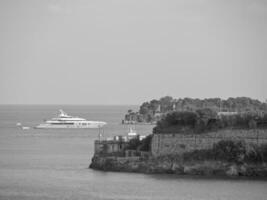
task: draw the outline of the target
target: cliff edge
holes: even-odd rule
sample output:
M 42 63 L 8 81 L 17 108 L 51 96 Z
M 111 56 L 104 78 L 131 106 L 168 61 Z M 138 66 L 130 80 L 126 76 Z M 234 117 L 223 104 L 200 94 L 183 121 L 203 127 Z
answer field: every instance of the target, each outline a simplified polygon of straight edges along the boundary
M 238 164 L 233 162 L 219 161 L 183 161 L 178 159 L 174 159 L 167 156 L 156 158 L 143 159 L 133 158 L 104 157 L 103 157 L 94 156 L 91 163 L 89 167 L 93 169 L 101 170 L 106 171 L 131 172 L 135 172 L 153 174 L 166 174 L 189 175 L 218 176 L 233 176 L 262 177 L 267 177 L 267 167 L 266 163 L 262 164 L 248 163 L 240 163 Z

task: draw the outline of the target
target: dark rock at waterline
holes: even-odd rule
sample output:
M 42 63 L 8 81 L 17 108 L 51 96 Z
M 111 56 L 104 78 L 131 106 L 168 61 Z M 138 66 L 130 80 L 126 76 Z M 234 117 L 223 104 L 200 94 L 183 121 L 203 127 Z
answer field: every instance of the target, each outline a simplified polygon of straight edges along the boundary
M 105 171 L 132 172 L 146 173 L 153 174 L 167 174 L 190 175 L 215 176 L 225 176 L 236 177 L 240 176 L 257 177 L 267 177 L 267 164 L 261 164 L 245 163 L 239 164 L 220 161 L 194 161 L 187 162 L 176 160 L 171 160 L 167 158 L 153 158 L 143 159 L 135 158 L 113 157 L 108 157 L 94 156 L 90 165 L 89 168 Z

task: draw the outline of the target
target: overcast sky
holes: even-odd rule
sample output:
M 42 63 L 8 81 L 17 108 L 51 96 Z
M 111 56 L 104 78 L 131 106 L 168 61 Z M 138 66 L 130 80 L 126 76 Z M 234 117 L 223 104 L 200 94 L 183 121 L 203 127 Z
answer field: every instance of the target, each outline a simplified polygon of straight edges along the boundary
M 267 1 L 263 0 L 160 0 L 109 0 L 105 1 L 95 0 L 0 0 L 0 104 L 139 104 L 146 101 L 168 95 L 178 98 L 189 97 L 197 98 L 220 97 L 224 98 L 240 96 L 246 96 L 263 100 L 267 99 Z

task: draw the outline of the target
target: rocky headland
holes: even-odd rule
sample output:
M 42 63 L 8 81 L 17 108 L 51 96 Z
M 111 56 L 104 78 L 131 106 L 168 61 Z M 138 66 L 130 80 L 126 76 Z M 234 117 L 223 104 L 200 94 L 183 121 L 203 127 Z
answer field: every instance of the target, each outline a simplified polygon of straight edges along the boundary
M 171 103 L 166 111 L 166 113 L 159 118 L 156 125 L 153 129 L 153 133 L 142 140 L 138 137 L 129 140 L 115 139 L 111 141 L 95 141 L 95 153 L 89 168 L 106 171 L 130 172 L 187 175 L 219 176 L 242 177 L 267 177 L 267 113 L 265 112 L 267 104 L 246 98 L 238 98 L 234 99 L 230 98 L 226 101 L 218 99 L 205 99 L 196 104 L 197 100 L 193 101 L 186 99 L 186 102 L 193 102 L 193 105 L 203 105 L 187 111 L 183 109 L 177 111 L 177 105 L 185 100 L 178 101 L 165 97 L 159 102 L 153 101 L 153 114 L 157 114 L 160 111 L 155 108 L 163 108 L 167 99 Z M 220 107 L 223 103 L 231 107 L 234 105 L 239 108 L 238 112 L 234 112 L 230 109 L 225 112 L 218 112 L 214 107 Z M 149 103 L 145 103 L 141 107 L 145 110 L 151 107 Z M 135 120 L 131 119 L 132 112 L 128 111 L 127 121 Z M 213 103 L 213 108 L 204 107 L 210 103 Z M 167 112 L 173 108 L 174 111 Z
M 267 177 L 267 164 L 265 163 L 258 164 L 254 163 L 240 163 L 212 160 L 214 161 L 184 161 L 177 159 L 173 159 L 169 157 L 165 157 L 144 159 L 136 159 L 112 157 L 106 157 L 94 156 L 90 165 L 90 168 L 100 170 L 106 171 L 129 172 L 133 172 L 153 174 L 166 174 L 189 175 L 218 176 L 231 176 L 238 177 L 236 176 L 259 177 Z

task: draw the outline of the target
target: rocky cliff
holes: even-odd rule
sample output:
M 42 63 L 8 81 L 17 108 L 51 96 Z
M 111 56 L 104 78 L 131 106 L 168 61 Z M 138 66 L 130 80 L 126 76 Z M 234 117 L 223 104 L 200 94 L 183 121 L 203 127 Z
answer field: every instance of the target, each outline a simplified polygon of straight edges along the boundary
M 155 158 L 152 157 L 147 159 L 135 158 L 104 157 L 95 156 L 92 158 L 92 162 L 89 167 L 93 169 L 108 171 L 132 172 L 149 173 L 163 173 L 183 175 L 190 175 L 221 176 L 239 176 L 262 177 L 267 177 L 267 164 L 243 163 L 238 164 L 234 162 L 218 161 L 214 160 L 210 161 L 184 161 L 180 159 L 174 159 L 167 156 Z

